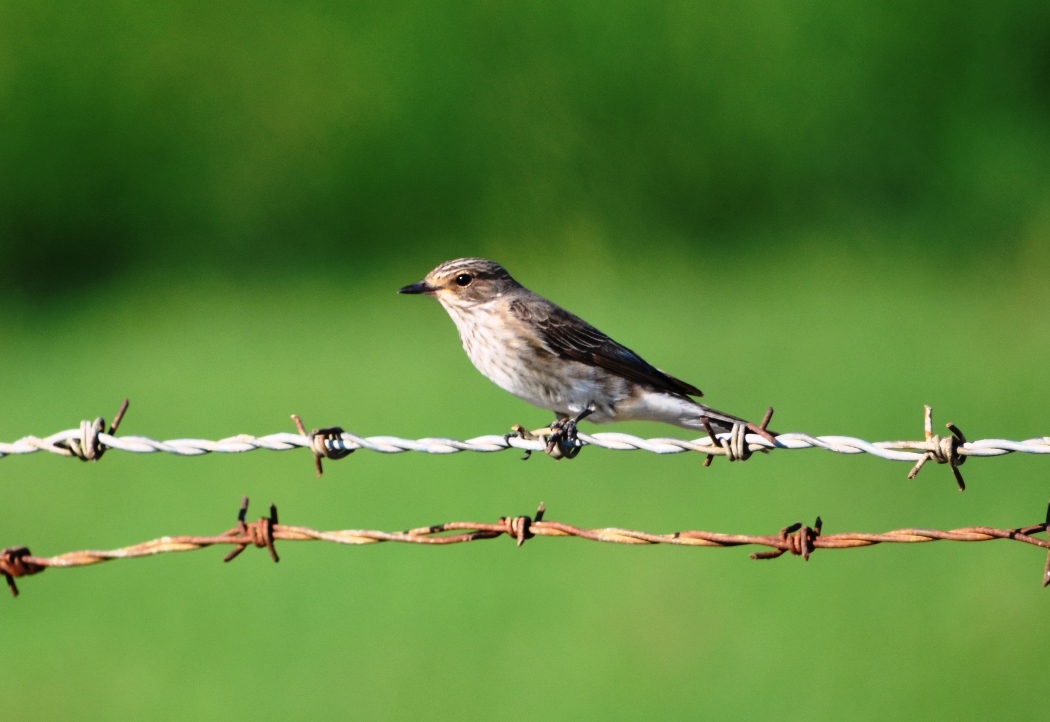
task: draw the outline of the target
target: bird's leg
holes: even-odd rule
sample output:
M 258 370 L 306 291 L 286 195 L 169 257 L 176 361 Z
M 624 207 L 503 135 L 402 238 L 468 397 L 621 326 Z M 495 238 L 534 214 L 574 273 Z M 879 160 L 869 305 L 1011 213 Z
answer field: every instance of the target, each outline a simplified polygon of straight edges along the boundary
M 578 443 L 577 428 L 577 423 L 593 413 L 595 409 L 593 403 L 575 417 L 571 417 L 559 415 L 558 420 L 551 425 L 551 433 L 547 441 L 545 452 L 554 459 L 567 458 L 572 459 L 578 454 L 581 447 Z
M 534 437 L 546 440 L 563 424 L 570 420 L 570 415 L 560 412 L 555 412 L 556 420 L 544 428 L 534 430 L 531 433 Z

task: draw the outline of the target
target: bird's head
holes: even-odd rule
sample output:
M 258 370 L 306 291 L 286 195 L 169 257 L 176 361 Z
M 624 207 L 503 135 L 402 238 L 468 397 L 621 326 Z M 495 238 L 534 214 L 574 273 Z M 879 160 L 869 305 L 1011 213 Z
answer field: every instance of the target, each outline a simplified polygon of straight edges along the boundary
M 522 287 L 507 272 L 502 266 L 489 260 L 478 258 L 463 258 L 442 263 L 431 271 L 422 281 L 401 288 L 398 293 L 407 294 L 424 294 L 435 297 L 445 306 L 467 307 L 487 302 Z

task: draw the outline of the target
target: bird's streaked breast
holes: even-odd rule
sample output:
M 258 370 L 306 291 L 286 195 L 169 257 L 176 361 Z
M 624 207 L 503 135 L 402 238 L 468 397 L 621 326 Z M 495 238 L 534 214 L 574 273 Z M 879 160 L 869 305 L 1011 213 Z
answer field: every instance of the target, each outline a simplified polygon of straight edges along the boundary
M 577 413 L 593 401 L 604 402 L 608 393 L 591 368 L 558 358 L 545 348 L 536 333 L 502 309 L 503 299 L 491 303 L 466 306 L 442 302 L 458 329 L 464 349 L 474 366 L 484 375 L 503 389 L 539 407 L 566 413 Z

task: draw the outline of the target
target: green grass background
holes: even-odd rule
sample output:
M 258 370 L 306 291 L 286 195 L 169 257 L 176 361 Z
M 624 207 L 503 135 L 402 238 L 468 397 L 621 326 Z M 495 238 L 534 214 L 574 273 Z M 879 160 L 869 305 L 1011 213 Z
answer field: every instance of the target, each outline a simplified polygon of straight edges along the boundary
M 923 403 L 973 437 L 1027 438 L 1049 433 L 1046 363 L 1050 346 L 1050 27 L 1046 2 L 547 3 L 91 3 L 0 3 L 0 440 L 54 433 L 133 401 L 121 432 L 165 439 L 290 431 L 293 411 L 311 427 L 338 424 L 359 434 L 468 437 L 547 423 L 549 416 L 499 391 L 471 367 L 438 304 L 393 293 L 444 259 L 477 253 L 502 261 L 521 280 L 703 390 L 712 405 L 753 418 L 775 405 L 777 430 L 888 439 L 921 437 Z M 278 566 L 256 549 L 225 566 L 220 549 L 56 571 L 21 580 L 21 598 L 2 601 L 4 715 L 13 719 L 505 718 L 982 719 L 1042 713 L 1050 630 L 1040 551 L 1003 542 L 884 547 L 752 563 L 745 549 L 632 548 L 540 538 L 519 549 L 506 539 L 442 549 L 283 543 Z M 931 466 L 909 483 L 906 464 L 813 451 L 757 456 L 745 464 L 587 449 L 573 461 L 498 455 L 353 454 L 316 479 L 307 451 L 182 458 L 111 453 L 96 465 L 42 454 L 0 460 L 0 545 L 27 544 L 36 554 L 117 547 L 168 534 L 212 534 L 232 526 L 241 494 L 251 496 L 253 518 L 275 501 L 285 522 L 322 528 L 394 528 L 531 513 L 544 500 L 551 518 L 585 526 L 765 533 L 822 515 L 827 532 L 1039 523 L 1050 495 L 1045 458 L 1017 455 L 965 464 L 968 490 L 960 495 L 947 468 Z M 628 423 L 616 429 L 648 436 L 675 433 L 673 428 Z
M 585 717 L 874 718 L 910 714 L 939 718 L 1022 716 L 1042 709 L 1048 611 L 1039 551 L 1003 543 L 882 547 L 752 563 L 743 549 L 628 548 L 540 538 L 517 550 L 508 539 L 440 549 L 388 545 L 358 548 L 285 543 L 279 566 L 255 550 L 226 566 L 218 549 L 44 574 L 21 581 L 22 597 L 2 603 L 5 649 L 0 668 L 15 694 L 6 705 L 11 718 L 270 718 L 307 715 L 394 718 L 421 716 Z M 822 514 L 828 531 L 1028 524 L 1042 520 L 1049 492 L 1042 458 L 1014 456 L 965 464 L 969 490 L 959 495 L 946 468 L 933 466 L 909 483 L 904 464 L 814 452 L 786 453 L 704 469 L 696 455 L 666 457 L 591 449 L 572 461 L 518 460 L 517 454 L 433 456 L 354 454 L 316 479 L 306 451 L 186 458 L 111 453 L 96 465 L 42 455 L 3 459 L 3 543 L 28 544 L 35 553 L 120 546 L 166 534 L 217 532 L 231 526 L 240 494 L 251 495 L 254 514 L 274 500 L 286 522 L 324 528 L 402 528 L 444 521 L 530 513 L 542 499 L 555 520 L 666 531 L 690 528 L 763 533 Z M 1050 287 L 1026 258 L 989 255 L 982 266 L 953 270 L 935 258 L 837 255 L 826 248 L 797 246 L 782 259 L 690 266 L 672 257 L 639 259 L 628 267 L 601 255 L 583 271 L 553 276 L 524 253 L 519 275 L 674 371 L 703 385 L 713 404 L 754 416 L 773 403 L 779 429 L 885 438 L 917 438 L 923 401 L 974 437 L 1028 438 L 1046 432 L 1045 360 L 1050 347 Z M 0 438 L 49 433 L 133 399 L 122 431 L 166 438 L 288 430 L 292 411 L 316 425 L 339 423 L 361 434 L 474 436 L 547 419 L 480 378 L 460 351 L 451 322 L 435 303 L 393 295 L 395 287 L 420 275 L 426 264 L 410 264 L 359 286 L 331 278 L 283 276 L 264 282 L 127 283 L 57 314 L 5 318 L 0 370 L 6 382 Z M 654 436 L 675 430 L 636 423 L 622 429 Z

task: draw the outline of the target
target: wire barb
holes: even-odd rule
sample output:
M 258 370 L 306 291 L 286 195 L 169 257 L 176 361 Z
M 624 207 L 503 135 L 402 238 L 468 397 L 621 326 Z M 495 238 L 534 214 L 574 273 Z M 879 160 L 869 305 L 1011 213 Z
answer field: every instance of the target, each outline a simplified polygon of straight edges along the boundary
M 257 522 L 247 523 L 246 519 L 249 502 L 248 496 L 243 496 L 237 519 L 237 525 L 223 536 L 229 535 L 233 539 L 243 539 L 244 541 L 233 541 L 221 543 L 234 543 L 238 545 L 224 557 L 223 562 L 229 562 L 236 558 L 250 544 L 260 548 L 267 548 L 271 557 L 275 563 L 280 561 L 274 545 L 274 532 L 278 522 L 277 510 L 275 504 L 270 504 L 270 517 L 261 517 Z
M 100 440 L 100 434 L 107 433 L 111 436 L 116 432 L 129 406 L 129 400 L 125 398 L 107 431 L 104 417 L 97 417 L 93 422 L 85 420 L 81 422 L 78 436 L 72 437 L 55 445 L 58 449 L 66 449 L 67 455 L 74 456 L 82 461 L 97 461 L 101 459 L 107 448 Z
M 291 417 L 300 435 L 309 438 L 310 442 L 309 447 L 314 455 L 315 467 L 317 478 L 321 478 L 323 474 L 322 458 L 338 460 L 350 455 L 355 449 L 348 449 L 337 446 L 345 432 L 342 428 L 337 426 L 313 429 L 308 435 L 299 416 L 293 413 Z
M 14 578 L 38 573 L 44 570 L 45 566 L 34 563 L 30 560 L 30 552 L 27 547 L 21 546 L 19 547 L 9 547 L 0 551 L 0 572 L 4 576 L 9 589 L 14 598 L 20 594 Z
M 797 522 L 781 530 L 779 535 L 784 546 L 765 552 L 752 553 L 749 558 L 756 560 L 774 559 L 789 551 L 796 556 L 802 556 L 804 561 L 808 561 L 810 554 L 817 548 L 815 543 L 821 532 L 822 526 L 822 520 L 818 515 L 813 527 L 804 526 L 801 522 Z
M 959 491 L 965 491 L 965 483 L 959 468 L 966 460 L 966 456 L 961 456 L 959 452 L 961 446 L 967 443 L 964 435 L 958 427 L 951 423 L 946 424 L 946 428 L 951 432 L 951 436 L 943 438 L 933 433 L 932 418 L 932 408 L 928 405 L 924 405 L 924 412 L 925 454 L 920 457 L 908 475 L 909 480 L 914 479 L 927 461 L 932 460 L 939 464 L 949 464 L 956 480 Z
M 713 446 L 721 449 L 728 461 L 746 461 L 751 457 L 753 450 L 747 438 L 748 431 L 760 436 L 775 448 L 777 444 L 775 436 L 766 429 L 772 418 L 774 411 L 773 407 L 769 407 L 766 412 L 760 425 L 749 422 L 734 423 L 728 435 L 719 436 L 714 433 L 709 417 L 701 415 L 700 420 Z M 704 463 L 705 467 L 710 466 L 715 454 L 707 453 Z M 768 452 L 769 448 L 757 447 L 759 451 Z
M 746 422 L 746 428 L 756 434 L 760 435 L 774 446 L 776 442 L 774 434 L 767 429 L 774 413 L 774 407 L 768 407 L 761 422 L 758 426 L 750 422 Z
M 531 526 L 534 520 L 528 516 L 520 516 L 516 517 L 499 517 L 499 523 L 504 525 L 505 529 L 503 533 L 517 539 L 517 546 L 521 547 L 526 540 L 530 539 L 534 536 L 531 531 Z M 535 518 L 535 522 L 541 522 L 545 511 L 545 507 L 542 501 L 538 507 Z
M 35 557 L 24 547 L 11 547 L 0 551 L 0 569 L 13 595 L 18 595 L 15 578 L 39 573 L 50 567 L 80 567 L 108 561 L 195 550 L 218 545 L 234 546 L 223 560 L 229 562 L 250 546 L 267 549 L 275 562 L 279 561 L 274 541 L 321 541 L 346 545 L 363 545 L 388 542 L 443 546 L 506 536 L 516 540 L 517 546 L 534 537 L 573 537 L 603 543 L 638 545 L 665 544 L 679 546 L 724 548 L 745 545 L 765 546 L 770 550 L 752 554 L 751 559 L 773 559 L 789 552 L 806 560 L 817 549 L 851 549 L 887 543 L 911 544 L 941 541 L 976 542 L 1004 539 L 1038 547 L 1049 553 L 1042 579 L 1043 586 L 1050 584 L 1050 540 L 1034 537 L 1039 533 L 1045 533 L 1050 525 L 1050 505 L 1043 522 L 1025 527 L 1006 529 L 978 526 L 945 531 L 909 528 L 880 533 L 853 533 L 823 534 L 821 517 L 810 527 L 797 522 L 773 535 L 745 535 L 695 530 L 663 534 L 617 528 L 584 528 L 545 519 L 545 507 L 541 502 L 534 516 L 500 517 L 496 523 L 470 522 L 451 522 L 398 532 L 362 530 L 321 531 L 305 527 L 279 524 L 276 505 L 270 504 L 270 515 L 247 523 L 248 497 L 243 497 L 235 526 L 219 535 L 164 537 L 110 551 L 75 551 L 51 557 Z

